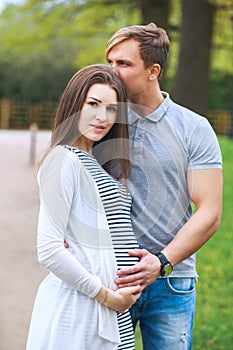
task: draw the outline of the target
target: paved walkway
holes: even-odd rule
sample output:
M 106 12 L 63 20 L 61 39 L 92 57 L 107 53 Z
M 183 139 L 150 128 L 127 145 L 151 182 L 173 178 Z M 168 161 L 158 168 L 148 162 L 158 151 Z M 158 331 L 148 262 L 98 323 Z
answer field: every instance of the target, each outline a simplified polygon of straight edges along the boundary
M 37 186 L 35 178 L 33 174 L 33 167 L 30 161 L 30 151 L 32 135 L 29 131 L 12 131 L 0 130 L 0 235 L 1 239 L 0 243 L 0 350 L 25 350 L 25 346 L 28 328 L 35 295 L 38 285 L 47 272 L 38 264 L 36 256 L 36 233 L 38 202 Z M 35 154 L 37 155 L 48 146 L 49 138 L 49 132 L 40 132 L 36 134 L 36 147 Z

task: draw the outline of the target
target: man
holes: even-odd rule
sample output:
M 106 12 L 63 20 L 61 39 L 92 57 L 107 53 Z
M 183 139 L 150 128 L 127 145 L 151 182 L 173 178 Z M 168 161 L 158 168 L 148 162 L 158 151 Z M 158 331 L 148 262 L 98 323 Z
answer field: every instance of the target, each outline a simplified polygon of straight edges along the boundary
M 208 241 L 220 225 L 222 201 L 222 165 L 220 149 L 215 135 L 207 120 L 191 111 L 174 103 L 166 93 L 160 91 L 159 79 L 166 63 L 169 49 L 169 40 L 165 31 L 152 23 L 148 25 L 126 27 L 121 29 L 114 34 L 107 44 L 106 57 L 109 63 L 125 83 L 130 104 L 131 159 L 132 163 L 130 190 L 133 198 L 132 207 L 132 217 L 134 228 L 141 250 L 131 250 L 129 254 L 139 256 L 140 262 L 133 267 L 123 269 L 118 272 L 116 283 L 119 287 L 141 284 L 143 290 L 142 295 L 131 310 L 134 327 L 139 320 L 144 350 L 151 350 L 190 350 L 192 346 L 192 330 L 195 307 L 195 282 L 198 278 L 195 263 L 195 252 Z M 192 216 L 192 201 L 195 206 L 195 212 Z

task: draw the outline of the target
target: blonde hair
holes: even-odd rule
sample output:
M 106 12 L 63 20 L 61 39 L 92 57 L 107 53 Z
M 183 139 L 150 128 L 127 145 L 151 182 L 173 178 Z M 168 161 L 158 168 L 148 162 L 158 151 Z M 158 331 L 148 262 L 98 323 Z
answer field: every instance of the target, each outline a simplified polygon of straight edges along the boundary
M 107 43 L 106 48 L 106 58 L 113 47 L 122 42 L 131 39 L 138 41 L 139 45 L 140 55 L 144 63 L 145 69 L 152 65 L 156 63 L 160 65 L 161 69 L 161 75 L 167 61 L 169 53 L 170 42 L 167 34 L 165 30 L 156 26 L 157 25 L 153 23 L 146 25 L 137 25 L 125 27 L 119 30 L 111 37 Z

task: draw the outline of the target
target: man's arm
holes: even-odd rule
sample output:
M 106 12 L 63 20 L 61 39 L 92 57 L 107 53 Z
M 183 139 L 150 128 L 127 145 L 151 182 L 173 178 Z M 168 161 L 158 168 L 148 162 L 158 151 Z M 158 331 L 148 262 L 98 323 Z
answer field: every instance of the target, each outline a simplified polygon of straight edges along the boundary
M 205 244 L 217 230 L 220 224 L 222 208 L 222 196 L 223 178 L 221 169 L 210 169 L 206 170 L 197 170 L 189 172 L 187 178 L 189 191 L 192 199 L 196 207 L 196 212 L 177 234 L 173 240 L 162 252 L 167 256 L 168 260 L 171 259 L 171 264 L 177 264 L 195 252 Z
M 216 231 L 220 224 L 222 208 L 222 196 L 223 178 L 221 169 L 208 169 L 204 170 L 196 170 L 188 172 L 187 177 L 188 188 L 193 202 L 196 208 L 196 212 L 184 226 L 179 231 L 172 241 L 161 251 L 167 258 L 170 263 L 174 266 L 194 253 L 203 246 Z M 140 257 L 140 262 L 131 268 L 122 269 L 118 273 L 119 277 L 116 281 L 118 287 L 129 286 L 139 284 L 144 288 L 153 282 L 160 274 L 160 269 L 161 265 L 159 259 L 154 255 L 145 250 L 137 250 L 129 251 L 130 255 L 136 255 Z M 122 277 L 127 274 L 131 276 Z

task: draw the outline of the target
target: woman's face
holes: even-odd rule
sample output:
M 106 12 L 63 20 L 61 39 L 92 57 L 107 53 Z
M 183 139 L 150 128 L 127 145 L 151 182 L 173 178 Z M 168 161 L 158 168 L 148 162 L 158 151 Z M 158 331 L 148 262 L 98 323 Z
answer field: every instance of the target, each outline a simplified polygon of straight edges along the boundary
M 117 114 L 117 95 L 115 90 L 104 84 L 95 84 L 90 87 L 88 92 L 81 111 L 79 120 L 78 124 L 78 128 L 81 135 L 78 142 L 88 142 L 93 143 L 100 140 L 107 134 L 114 124 L 116 120 Z

